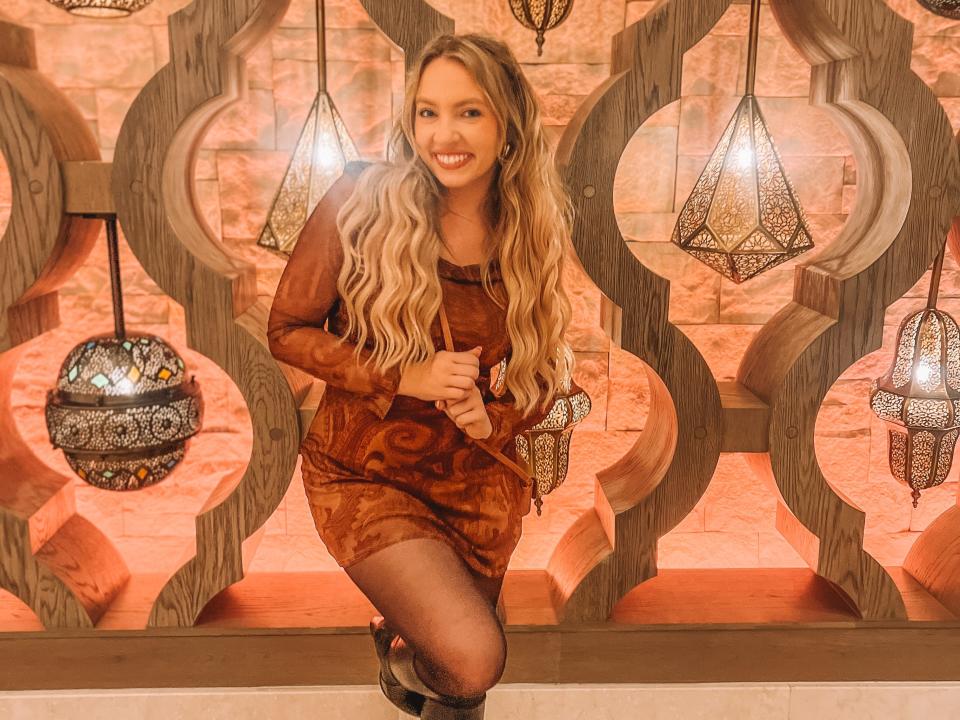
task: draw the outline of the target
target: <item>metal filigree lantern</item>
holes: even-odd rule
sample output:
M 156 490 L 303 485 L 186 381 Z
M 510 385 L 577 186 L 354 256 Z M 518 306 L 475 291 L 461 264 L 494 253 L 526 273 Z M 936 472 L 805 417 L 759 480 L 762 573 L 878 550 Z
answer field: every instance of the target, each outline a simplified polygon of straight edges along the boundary
M 360 160 L 360 156 L 343 121 L 326 89 L 326 76 L 324 26 L 324 6 L 322 0 L 316 1 L 318 60 L 318 91 L 294 150 L 288 167 L 275 197 L 258 241 L 258 245 L 288 256 L 292 253 L 300 233 L 309 216 L 330 187 L 342 175 L 347 162 Z
M 960 330 L 950 315 L 935 308 L 937 289 L 944 256 L 942 251 L 935 264 L 927 308 L 906 317 L 899 328 L 896 346 L 896 357 L 889 371 L 872 384 L 870 399 L 872 410 L 889 425 L 889 465 L 894 477 L 912 488 L 913 507 L 917 507 L 921 490 L 941 484 L 946 478 L 952 463 L 953 452 L 960 428 Z
M 951 19 L 960 19 L 960 0 L 917 0 L 921 5 L 932 13 Z
M 75 15 L 99 18 L 118 18 L 125 17 L 144 8 L 152 2 L 152 0 L 47 0 L 53 5 Z
M 592 407 L 589 396 L 584 390 L 568 396 L 569 384 L 556 398 L 550 411 L 540 423 L 515 436 L 516 452 L 520 465 L 533 479 L 533 497 L 539 517 L 542 513 L 542 496 L 547 495 L 561 485 L 567 474 L 570 442 L 573 430 L 589 413 Z
M 542 56 L 545 32 L 558 26 L 566 19 L 572 8 L 572 0 L 510 0 L 510 6 L 514 16 L 521 24 L 537 33 L 536 40 L 538 49 L 537 56 Z
M 736 283 L 740 283 L 814 247 L 802 208 L 787 177 L 754 95 L 756 55 L 759 21 L 759 1 L 752 0 L 746 92 L 679 215 L 671 240 L 693 256 Z
M 201 428 L 203 402 L 199 387 L 194 378 L 188 379 L 183 360 L 163 339 L 154 336 L 126 335 L 123 321 L 115 216 L 107 220 L 115 325 L 115 333 L 90 338 L 72 349 L 60 368 L 56 388 L 48 392 L 45 410 L 47 428 L 54 447 L 63 450 L 68 464 L 81 479 L 96 487 L 111 490 L 134 490 L 155 484 L 167 476 L 184 457 L 189 441 Z

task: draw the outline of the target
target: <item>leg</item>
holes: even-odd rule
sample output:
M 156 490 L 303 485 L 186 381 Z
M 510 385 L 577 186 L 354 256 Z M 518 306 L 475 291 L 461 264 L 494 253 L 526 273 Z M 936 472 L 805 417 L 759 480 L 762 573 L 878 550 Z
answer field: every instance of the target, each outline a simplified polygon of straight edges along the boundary
M 506 656 L 506 644 L 502 629 L 489 600 L 480 591 L 467 567 L 451 548 L 439 540 L 415 539 L 396 543 L 346 568 L 346 572 L 400 636 L 391 651 L 401 652 L 407 646 L 407 652 L 413 655 L 411 666 L 418 679 L 437 694 L 464 697 L 481 695 L 498 681 L 502 674 Z
M 504 576 L 489 577 L 476 572 L 473 568 L 467 567 L 473 577 L 478 589 L 495 610 L 502 626 L 506 624 L 506 619 L 505 610 L 502 604 L 501 592 Z

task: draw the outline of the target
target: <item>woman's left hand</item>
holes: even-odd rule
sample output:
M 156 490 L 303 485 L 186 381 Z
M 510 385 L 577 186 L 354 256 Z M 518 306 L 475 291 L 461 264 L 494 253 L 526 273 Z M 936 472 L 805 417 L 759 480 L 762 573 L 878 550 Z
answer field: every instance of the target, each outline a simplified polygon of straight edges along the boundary
M 475 385 L 464 400 L 454 401 L 439 400 L 434 403 L 438 410 L 442 410 L 456 425 L 473 439 L 486 439 L 492 434 L 492 426 L 479 388 Z

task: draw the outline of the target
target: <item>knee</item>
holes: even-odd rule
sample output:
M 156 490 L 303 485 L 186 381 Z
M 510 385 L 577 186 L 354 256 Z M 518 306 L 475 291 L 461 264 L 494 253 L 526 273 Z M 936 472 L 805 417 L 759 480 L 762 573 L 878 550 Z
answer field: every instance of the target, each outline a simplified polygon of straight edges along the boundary
M 480 695 L 496 685 L 504 671 L 506 659 L 506 639 L 498 627 L 498 632 L 488 632 L 481 634 L 472 634 L 466 633 L 450 640 L 439 663 L 454 694 L 462 696 Z

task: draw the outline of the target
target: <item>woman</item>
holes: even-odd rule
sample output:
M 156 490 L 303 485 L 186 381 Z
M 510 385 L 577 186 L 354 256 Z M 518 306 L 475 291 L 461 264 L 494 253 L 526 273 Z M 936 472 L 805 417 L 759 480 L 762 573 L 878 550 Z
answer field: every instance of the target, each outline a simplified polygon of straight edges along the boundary
M 395 705 L 421 718 L 482 718 L 486 691 L 501 678 L 507 644 L 496 611 L 502 580 L 531 503 L 530 486 L 473 441 L 482 440 L 515 460 L 514 436 L 540 422 L 573 367 L 573 354 L 564 339 L 572 310 L 560 281 L 572 213 L 544 136 L 535 94 L 508 47 L 484 35 L 443 35 L 429 43 L 408 75 L 404 105 L 390 138 L 390 163 L 350 163 L 308 220 L 280 282 L 269 320 L 269 345 L 274 357 L 326 381 L 325 393 L 301 449 L 304 486 L 318 531 L 334 558 L 383 616 L 370 622 L 381 664 L 380 687 Z M 491 393 L 489 369 L 509 357 L 503 394 Z M 443 302 L 456 350 L 446 351 L 438 317 Z

